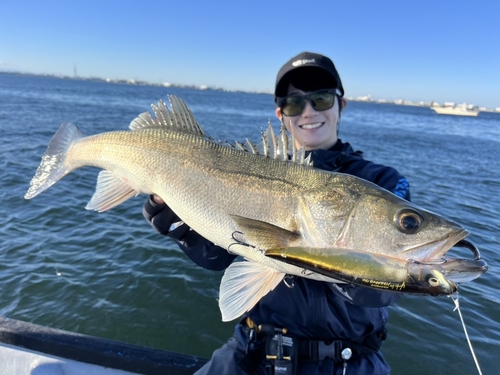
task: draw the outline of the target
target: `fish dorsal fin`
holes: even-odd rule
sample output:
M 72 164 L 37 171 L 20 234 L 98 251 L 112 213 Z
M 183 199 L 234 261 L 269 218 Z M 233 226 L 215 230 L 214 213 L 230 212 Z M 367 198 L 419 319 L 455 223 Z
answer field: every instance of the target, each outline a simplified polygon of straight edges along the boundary
M 282 152 L 285 150 L 280 150 L 278 148 L 277 138 L 276 138 L 273 127 L 272 126 L 270 121 L 268 121 L 268 127 L 266 133 L 263 137 L 263 139 L 266 139 L 267 149 L 268 156 L 274 159 L 278 159 L 278 155 L 280 154 L 280 151 Z
M 299 149 L 296 148 L 295 143 L 295 139 L 293 134 L 289 137 L 283 124 L 281 125 L 280 132 L 276 136 L 270 120 L 267 128 L 265 131 L 261 131 L 261 141 L 257 144 L 252 143 L 248 138 L 244 144 L 235 141 L 235 145 L 229 144 L 225 145 L 243 151 L 282 161 L 289 161 L 306 166 L 314 166 L 309 156 L 305 157 L 306 153 L 304 145 Z
M 151 105 L 154 113 L 154 117 L 150 112 L 145 112 L 141 114 L 132 121 L 129 127 L 132 130 L 140 130 L 150 128 L 160 128 L 165 127 L 189 133 L 205 136 L 204 132 L 196 121 L 191 111 L 183 101 L 174 95 L 169 95 L 168 98 L 170 103 L 171 109 L 168 108 L 165 102 L 161 100 L 156 104 Z
M 247 138 L 245 144 L 244 143 L 245 150 L 251 153 L 252 154 L 258 154 L 258 150 L 256 149 L 256 145 L 254 144 Z
M 301 147 L 297 149 L 295 140 L 294 128 L 292 124 L 290 126 L 291 130 L 291 134 L 288 141 L 289 145 L 288 152 L 291 156 L 291 160 L 296 163 L 303 165 L 309 166 L 313 166 L 313 162 L 311 160 L 311 153 L 306 157 L 306 153 L 305 144 L 302 144 Z M 281 132 L 286 132 L 286 128 L 282 122 L 282 128 Z
M 183 100 L 173 95 L 168 96 L 171 110 L 162 99 L 156 104 L 151 105 L 154 115 L 149 112 L 142 113 L 133 120 L 128 127 L 132 130 L 141 130 L 151 128 L 161 128 L 165 127 L 188 133 L 205 136 L 204 132 L 196 121 L 191 111 Z M 285 127 L 283 123 L 277 136 L 269 120 L 267 130 L 261 132 L 261 143 L 255 144 L 247 139 L 244 144 L 237 142 L 233 143 L 218 141 L 220 145 L 233 148 L 240 151 L 262 156 L 282 161 L 289 161 L 306 166 L 313 166 L 309 155 L 306 159 L 305 155 L 306 153 L 304 145 L 298 150 L 295 145 L 295 138 L 293 134 L 288 138 Z M 213 139 L 208 137 L 206 138 L 213 141 Z
M 278 157 L 279 160 L 283 160 L 284 161 L 288 160 L 289 145 L 289 141 L 290 141 L 288 136 L 286 133 L 286 129 L 284 129 L 283 124 L 278 135 L 276 138 L 277 140 L 278 149 L 280 150 Z
M 226 270 L 221 281 L 219 299 L 219 305 L 221 312 L 223 321 L 231 321 L 239 317 L 256 305 L 260 299 L 275 288 L 283 279 L 285 274 L 253 261 L 235 261 Z

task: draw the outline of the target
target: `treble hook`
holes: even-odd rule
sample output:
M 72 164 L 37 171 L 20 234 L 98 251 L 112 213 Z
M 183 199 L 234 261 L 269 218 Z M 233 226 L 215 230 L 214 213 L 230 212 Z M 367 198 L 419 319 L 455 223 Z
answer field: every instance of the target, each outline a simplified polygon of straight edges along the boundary
M 287 287 L 291 289 L 295 287 L 295 276 L 293 275 L 286 274 L 283 279 L 283 281 Z
M 227 251 L 231 253 L 232 254 L 238 255 L 230 250 L 232 246 L 236 245 L 240 245 L 252 248 L 254 248 L 256 247 L 252 245 L 245 242 L 238 238 L 237 239 L 237 235 L 245 236 L 244 235 L 242 232 L 238 231 L 234 231 L 231 236 L 232 238 L 235 242 L 230 244 L 228 247 Z

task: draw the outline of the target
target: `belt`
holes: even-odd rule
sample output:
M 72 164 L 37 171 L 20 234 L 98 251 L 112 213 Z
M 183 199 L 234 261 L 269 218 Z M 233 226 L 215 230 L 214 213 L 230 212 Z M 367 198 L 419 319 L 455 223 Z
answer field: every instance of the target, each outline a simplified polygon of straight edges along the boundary
M 299 340 L 298 355 L 299 360 L 314 361 L 323 360 L 328 357 L 332 358 L 336 362 L 345 361 L 360 355 L 359 351 L 354 351 L 350 341 L 336 340 L 327 345 L 324 341 L 307 340 Z
M 357 340 L 335 340 L 328 342 L 317 340 L 308 340 L 289 335 L 286 329 L 282 329 L 276 330 L 273 326 L 271 330 L 268 325 L 261 325 L 257 326 L 250 318 L 246 318 L 242 323 L 251 330 L 254 330 L 260 338 L 264 335 L 268 337 L 266 353 L 272 357 L 278 355 L 281 350 L 278 346 L 278 342 L 276 332 L 282 336 L 279 345 L 285 349 L 283 354 L 288 355 L 294 354 L 299 360 L 314 361 L 322 360 L 328 357 L 332 358 L 335 362 L 341 362 L 356 358 L 362 355 L 370 354 L 378 352 L 383 341 L 387 336 L 386 330 L 372 333 Z

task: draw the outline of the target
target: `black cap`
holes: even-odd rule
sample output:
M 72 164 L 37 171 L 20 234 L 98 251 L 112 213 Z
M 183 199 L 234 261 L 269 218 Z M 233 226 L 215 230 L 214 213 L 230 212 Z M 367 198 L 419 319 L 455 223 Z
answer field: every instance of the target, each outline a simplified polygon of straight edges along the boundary
M 313 77 L 317 77 L 325 87 L 320 88 L 336 88 L 340 92 L 340 96 L 344 96 L 344 91 L 340 77 L 332 60 L 325 56 L 320 54 L 309 52 L 302 52 L 288 61 L 280 70 L 277 76 L 274 95 L 276 100 L 276 97 L 283 97 L 287 95 L 288 89 L 288 85 L 292 77 L 302 76 L 304 74 L 310 75 Z

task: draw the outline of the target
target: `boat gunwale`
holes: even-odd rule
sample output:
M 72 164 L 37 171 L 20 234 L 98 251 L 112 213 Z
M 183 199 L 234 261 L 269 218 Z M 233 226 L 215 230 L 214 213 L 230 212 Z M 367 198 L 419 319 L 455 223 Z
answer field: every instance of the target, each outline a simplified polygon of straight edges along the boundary
M 148 375 L 183 375 L 192 374 L 206 363 L 207 359 L 189 355 L 156 349 L 62 330 L 21 321 L 0 316 L 0 342 L 9 345 L 57 357 L 119 370 Z

